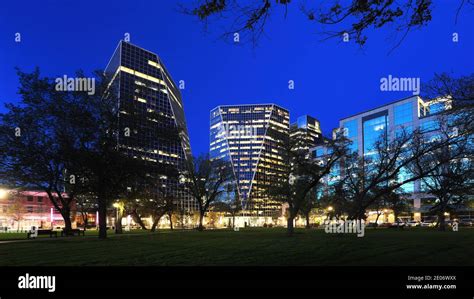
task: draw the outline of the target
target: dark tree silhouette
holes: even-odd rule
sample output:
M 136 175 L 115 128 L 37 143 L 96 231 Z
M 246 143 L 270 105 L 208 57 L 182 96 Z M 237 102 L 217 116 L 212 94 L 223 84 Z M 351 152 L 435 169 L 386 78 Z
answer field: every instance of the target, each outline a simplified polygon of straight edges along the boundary
M 52 79 L 40 76 L 40 71 L 37 69 L 31 73 L 25 73 L 18 70 L 20 85 L 18 93 L 21 97 L 21 101 L 18 105 L 6 104 L 7 112 L 0 115 L 0 181 L 7 185 L 18 188 L 35 189 L 45 191 L 53 205 L 60 213 L 64 220 L 66 230 L 71 230 L 71 207 L 79 187 L 78 177 L 70 171 L 76 163 L 72 147 L 79 142 L 83 136 L 76 133 L 68 124 L 70 118 L 76 118 L 81 119 L 83 115 L 79 106 L 72 104 L 84 101 L 85 93 L 67 93 L 55 90 L 55 85 Z
M 125 195 L 129 186 L 133 186 L 138 183 L 153 188 L 158 185 L 160 176 L 177 177 L 176 166 L 163 163 L 153 163 L 144 159 L 135 158 L 123 151 L 117 141 L 119 132 L 118 115 L 118 99 L 103 72 L 96 72 L 93 77 L 96 81 L 94 93 L 89 94 L 85 91 L 69 91 L 56 90 L 54 79 L 40 76 L 39 69 L 30 74 L 19 72 L 22 101 L 19 105 L 7 104 L 8 113 L 0 115 L 0 180 L 14 186 L 35 187 L 45 191 L 53 204 L 63 216 L 68 231 L 71 227 L 70 209 L 76 195 L 87 195 L 97 200 L 99 216 L 99 238 L 106 238 L 106 224 L 107 210 L 114 200 L 119 199 Z M 154 130 L 150 137 L 159 140 L 162 144 L 179 141 L 179 129 Z M 131 109 L 128 117 L 134 125 L 133 118 L 143 117 Z M 130 131 L 142 129 L 131 125 Z M 82 72 L 78 72 L 76 77 L 83 78 Z
M 314 189 L 312 190 L 306 194 L 306 197 L 302 204 L 300 208 L 299 215 L 303 216 L 305 219 L 306 224 L 305 227 L 307 229 L 311 228 L 310 217 L 311 212 L 320 205 L 319 204 L 319 203 L 316 196 L 316 191 L 315 193 Z
M 196 201 L 198 205 L 199 213 L 199 223 L 198 230 L 204 230 L 203 220 L 211 205 L 218 201 L 222 200 L 224 194 L 227 189 L 226 186 L 230 181 L 232 177 L 232 171 L 231 167 L 227 162 L 220 160 L 211 160 L 208 155 L 203 155 L 192 159 L 194 160 L 189 161 L 188 173 L 186 175 L 186 181 L 187 189 Z
M 222 198 L 222 200 L 217 202 L 213 204 L 212 210 L 226 213 L 232 215 L 232 228 L 235 228 L 235 218 L 238 213 L 242 210 L 242 202 L 240 198 L 236 184 L 230 183 L 226 187 L 225 194 Z
M 285 155 L 288 157 L 289 165 L 285 174 L 285 180 L 279 184 L 268 186 L 264 191 L 270 198 L 288 204 L 287 225 L 287 232 L 290 237 L 294 232 L 294 220 L 300 212 L 302 207 L 310 205 L 307 201 L 313 199 L 309 193 L 320 186 L 324 177 L 329 174 L 332 169 L 345 154 L 347 150 L 348 141 L 339 134 L 335 140 L 328 140 L 326 144 L 328 151 L 328 155 L 321 159 L 315 160 L 308 156 L 307 150 L 301 149 L 300 144 L 297 140 L 290 140 L 284 149 Z
M 223 35 L 225 37 L 238 33 L 248 36 L 251 41 L 255 45 L 264 32 L 265 26 L 269 19 L 281 10 L 286 18 L 288 9 L 299 9 L 309 21 L 320 25 L 318 28 L 325 39 L 338 37 L 342 38 L 343 34 L 347 34 L 358 44 L 362 46 L 367 42 L 367 32 L 372 29 L 378 29 L 384 27 L 390 27 L 399 36 L 395 48 L 399 45 L 410 31 L 418 29 L 428 24 L 432 18 L 433 0 L 406 0 L 402 1 L 386 0 L 318 1 L 310 4 L 306 1 L 276 0 L 251 1 L 239 0 L 201 0 L 193 5 L 181 5 L 183 13 L 195 16 L 207 26 L 210 21 L 217 19 L 226 22 L 228 27 Z M 459 13 L 464 6 L 474 4 L 471 0 L 460 0 L 453 4 L 457 9 L 454 21 L 457 22 Z
M 438 148 L 422 156 L 416 164 L 414 171 L 417 174 L 429 169 L 439 161 L 445 161 L 443 163 L 425 175 L 422 179 L 422 183 L 425 187 L 425 192 L 436 196 L 436 200 L 431 210 L 438 216 L 438 220 L 437 224 L 440 230 L 445 230 L 445 218 L 444 213 L 449 210 L 453 210 L 462 204 L 474 194 L 474 140 L 473 131 L 468 131 L 459 128 L 465 124 L 464 118 L 459 113 L 453 121 L 445 120 L 444 122 L 450 128 L 451 136 L 447 135 L 442 135 L 435 137 L 442 139 L 455 138 L 456 142 Z M 446 115 L 445 118 L 452 117 L 452 115 Z

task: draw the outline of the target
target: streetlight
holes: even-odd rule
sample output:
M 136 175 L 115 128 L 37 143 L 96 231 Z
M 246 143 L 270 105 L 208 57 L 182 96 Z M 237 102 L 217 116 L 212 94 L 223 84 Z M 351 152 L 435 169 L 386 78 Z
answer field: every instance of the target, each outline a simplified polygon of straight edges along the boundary
M 327 209 L 328 214 L 327 212 L 327 218 L 325 219 L 330 219 L 330 216 L 331 212 L 335 209 L 331 206 L 328 206 Z
M 4 199 L 7 198 L 8 194 L 8 190 L 4 189 L 0 189 L 0 199 Z

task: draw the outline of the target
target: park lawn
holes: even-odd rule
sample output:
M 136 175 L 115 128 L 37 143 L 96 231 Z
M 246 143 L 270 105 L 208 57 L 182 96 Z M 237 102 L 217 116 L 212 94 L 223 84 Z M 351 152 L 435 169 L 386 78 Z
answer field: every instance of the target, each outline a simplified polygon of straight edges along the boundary
M 297 229 L 294 237 L 287 237 L 283 228 L 247 228 L 236 232 L 228 230 L 188 231 L 161 231 L 154 233 L 128 234 L 112 237 L 106 240 L 99 240 L 92 237 L 80 237 L 60 238 L 50 241 L 36 240 L 25 242 L 0 244 L 0 266 L 33 266 L 72 265 L 79 266 L 126 265 L 140 266 L 157 265 L 161 266 L 210 265 L 253 265 L 257 266 L 272 265 L 371 265 L 388 266 L 429 265 L 438 266 L 443 265 L 470 266 L 474 265 L 472 254 L 474 250 L 474 229 L 462 228 L 457 232 L 448 231 L 440 232 L 430 229 L 417 228 L 404 230 L 380 229 L 367 229 L 364 237 L 358 238 L 354 235 L 327 234 L 321 229 L 313 230 Z

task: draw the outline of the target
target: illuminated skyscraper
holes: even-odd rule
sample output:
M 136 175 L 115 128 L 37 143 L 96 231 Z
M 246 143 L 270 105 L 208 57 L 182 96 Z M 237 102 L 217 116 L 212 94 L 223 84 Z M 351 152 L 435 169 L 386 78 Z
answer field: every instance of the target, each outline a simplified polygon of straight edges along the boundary
M 120 132 L 118 142 L 120 149 L 135 157 L 145 159 L 151 162 L 172 165 L 176 167 L 180 173 L 186 170 L 186 161 L 190 155 L 190 146 L 183 106 L 180 92 L 158 55 L 122 40 L 118 45 L 106 68 L 106 75 L 111 79 L 110 86 L 111 90 L 118 99 L 118 116 Z M 180 202 L 183 207 L 190 208 L 192 203 L 187 195 L 183 191 L 176 179 L 162 177 L 162 188 L 167 191 L 180 197 Z M 177 129 L 180 131 L 180 140 L 171 141 L 154 137 L 159 133 Z M 121 134 L 129 129 L 129 134 Z
M 274 104 L 254 104 L 250 105 L 241 105 L 219 106 L 210 111 L 210 159 L 223 159 L 231 162 L 233 170 L 235 181 L 244 210 L 250 215 L 270 217 L 275 215 L 281 208 L 281 204 L 271 199 L 264 190 L 269 186 L 274 186 L 282 182 L 285 178 L 284 174 L 288 167 L 287 158 L 285 154 L 285 147 L 289 139 L 289 112 L 285 109 Z
M 307 150 L 312 147 L 316 146 L 318 144 L 323 142 L 323 138 L 320 127 L 320 122 L 316 119 L 308 115 L 304 115 L 299 117 L 298 117 L 297 121 L 290 126 L 290 137 L 297 146 L 302 149 Z

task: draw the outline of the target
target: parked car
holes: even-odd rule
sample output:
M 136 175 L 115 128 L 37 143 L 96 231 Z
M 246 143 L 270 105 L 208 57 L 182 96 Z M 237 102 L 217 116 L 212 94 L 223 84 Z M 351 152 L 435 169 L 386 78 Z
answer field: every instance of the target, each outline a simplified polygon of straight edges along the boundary
M 446 225 L 451 226 L 452 226 L 455 221 L 451 220 L 446 220 L 445 223 Z
M 420 226 L 423 227 L 434 227 L 435 225 L 435 221 L 431 220 L 426 220 L 428 221 L 424 221 L 420 223 Z
M 470 219 L 460 219 L 458 223 L 459 223 L 459 226 L 473 226 L 473 221 Z
M 415 227 L 420 226 L 420 222 L 415 220 L 410 220 L 412 221 L 408 221 L 407 224 L 408 227 Z

